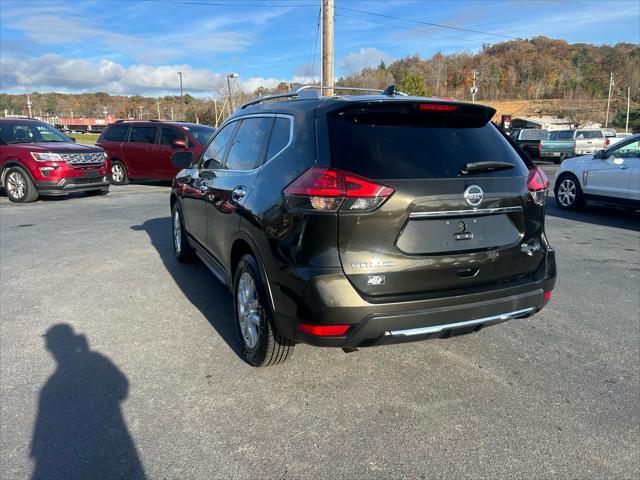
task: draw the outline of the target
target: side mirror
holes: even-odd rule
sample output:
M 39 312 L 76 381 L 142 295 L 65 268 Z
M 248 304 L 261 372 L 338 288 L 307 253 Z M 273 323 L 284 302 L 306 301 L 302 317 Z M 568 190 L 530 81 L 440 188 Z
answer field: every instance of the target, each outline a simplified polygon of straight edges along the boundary
M 606 150 L 602 149 L 597 151 L 594 153 L 594 159 L 604 159 L 605 157 L 605 151 Z
M 177 139 L 173 141 L 173 147 L 176 148 L 186 148 L 186 142 L 183 140 Z
M 193 162 L 194 158 L 193 153 L 189 151 L 180 151 L 172 153 L 171 160 L 174 167 L 181 170 L 190 168 Z

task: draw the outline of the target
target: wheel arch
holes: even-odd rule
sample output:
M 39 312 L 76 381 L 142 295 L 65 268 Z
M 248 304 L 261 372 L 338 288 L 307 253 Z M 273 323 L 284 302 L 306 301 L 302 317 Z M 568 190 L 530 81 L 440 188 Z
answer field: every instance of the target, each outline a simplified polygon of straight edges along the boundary
M 19 167 L 24 171 L 25 171 L 35 186 L 35 181 L 32 174 L 26 166 L 16 158 L 13 158 L 8 160 L 2 168 L 0 172 L 0 185 L 4 185 L 4 181 L 5 179 L 6 173 L 10 168 L 15 166 Z
M 270 281 L 260 252 L 256 244 L 250 236 L 244 232 L 240 231 L 236 235 L 231 243 L 231 248 L 229 254 L 229 271 L 232 289 L 235 281 L 235 272 L 238 264 L 244 255 L 250 254 L 256 259 L 267 288 L 271 308 L 275 313 L 275 306 Z

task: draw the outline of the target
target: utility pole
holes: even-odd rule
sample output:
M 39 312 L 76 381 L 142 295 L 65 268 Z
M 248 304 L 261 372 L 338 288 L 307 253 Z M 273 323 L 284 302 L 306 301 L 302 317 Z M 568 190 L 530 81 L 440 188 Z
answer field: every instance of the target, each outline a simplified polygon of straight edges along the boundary
M 321 86 L 326 87 L 334 87 L 334 0 L 322 0 L 322 81 Z M 333 89 L 326 89 L 326 96 L 333 96 Z
M 218 126 L 218 112 L 217 105 L 217 101 L 214 97 L 213 101 L 214 103 L 214 108 L 215 124 L 216 129 Z
M 27 95 L 27 103 L 29 115 L 29 117 L 32 117 L 32 103 L 30 99 L 29 95 Z
M 108 116 L 108 111 L 106 106 L 104 106 L 103 109 L 103 114 L 105 118 Z
M 628 92 L 627 107 L 626 120 L 625 133 L 628 133 L 629 120 L 630 104 L 630 85 L 628 88 Z
M 171 107 L 171 119 L 173 122 L 174 118 L 174 109 L 172 105 Z
M 182 73 L 183 72 L 177 72 L 179 76 L 180 80 L 180 90 L 181 110 L 181 115 L 183 121 L 184 119 L 184 109 L 183 92 Z
M 140 111 L 139 118 L 141 121 L 143 118 L 143 106 L 139 106 Z
M 162 119 L 161 118 L 160 105 L 158 100 L 156 100 L 157 110 L 158 116 L 158 120 Z
M 476 84 L 477 76 L 477 70 L 473 68 L 472 72 L 472 76 L 473 84 L 470 90 L 472 97 L 472 103 L 475 103 L 475 99 L 478 89 Z
M 231 73 L 226 76 L 227 81 L 229 98 L 230 106 L 230 115 L 233 114 L 234 107 L 233 102 L 232 92 L 230 84 L 230 79 L 233 78 L 238 78 L 240 75 L 236 73 Z
M 611 100 L 612 88 L 614 84 L 613 76 L 613 72 L 611 72 L 610 75 L 609 89 L 608 96 L 607 109 L 606 113 L 605 128 L 608 127 L 609 114 L 610 104 Z

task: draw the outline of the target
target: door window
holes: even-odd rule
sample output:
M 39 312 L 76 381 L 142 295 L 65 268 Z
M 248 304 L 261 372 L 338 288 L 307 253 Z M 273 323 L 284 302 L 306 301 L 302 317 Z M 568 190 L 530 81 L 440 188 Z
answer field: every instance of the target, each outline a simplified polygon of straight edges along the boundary
M 226 169 L 233 170 L 241 170 L 245 171 L 254 169 L 261 165 L 264 158 L 266 142 L 274 121 L 274 117 L 256 117 L 254 118 L 245 118 L 242 122 L 231 146 L 225 166 Z
M 640 157 L 640 139 L 621 146 L 610 149 L 607 153 L 606 158 L 636 158 Z
M 201 168 L 206 169 L 217 169 L 221 168 L 227 148 L 232 138 L 238 122 L 233 122 L 228 124 L 218 131 L 216 135 L 203 154 L 202 159 Z
M 139 127 L 133 126 L 131 129 L 130 139 L 129 141 L 133 143 L 155 143 L 156 127 Z
M 173 142 L 176 140 L 185 140 L 185 136 L 176 130 L 172 128 L 162 128 L 161 132 L 160 143 L 162 145 L 173 146 Z

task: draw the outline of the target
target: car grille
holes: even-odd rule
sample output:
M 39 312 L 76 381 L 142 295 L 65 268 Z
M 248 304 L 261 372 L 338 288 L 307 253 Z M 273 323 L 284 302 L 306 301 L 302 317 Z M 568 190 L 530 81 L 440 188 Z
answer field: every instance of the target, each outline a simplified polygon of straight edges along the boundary
M 103 152 L 92 152 L 88 153 L 64 153 L 60 154 L 63 159 L 68 163 L 72 165 L 87 164 L 104 163 L 105 157 Z

